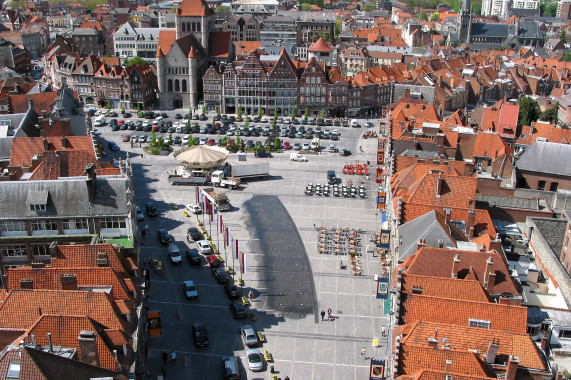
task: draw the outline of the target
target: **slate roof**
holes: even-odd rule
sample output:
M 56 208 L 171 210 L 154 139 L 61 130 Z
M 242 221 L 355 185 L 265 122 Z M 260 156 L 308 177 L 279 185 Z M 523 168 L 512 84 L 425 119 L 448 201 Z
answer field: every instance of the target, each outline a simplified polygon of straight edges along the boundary
M 496 274 L 496 279 L 494 289 L 494 293 L 508 293 L 514 295 L 520 294 L 511 278 L 507 264 L 501 254 L 494 251 L 484 253 L 442 248 L 423 247 L 413 255 L 406 260 L 401 266 L 407 268 L 404 273 L 447 278 L 450 278 L 454 261 L 454 257 L 458 252 L 460 261 L 458 265 L 458 278 L 462 279 L 467 277 L 472 269 L 479 282 L 483 284 L 484 274 L 486 266 L 486 260 L 492 256 L 493 263 L 492 268 Z
M 532 218 L 535 224 L 539 230 L 541 234 L 554 253 L 559 257 L 562 247 L 564 240 L 567 223 L 568 222 L 564 219 Z
M 471 28 L 471 38 L 482 37 L 502 37 L 507 38 L 509 34 L 510 29 L 509 25 L 505 24 L 495 23 L 481 23 L 473 22 Z
M 64 180 L 52 181 L 8 181 L 0 182 L 0 190 L 3 195 L 3 202 L 0 202 L 0 219 L 51 217 L 82 216 L 126 216 L 129 211 L 127 204 L 128 196 L 126 192 L 128 188 L 126 178 L 119 176 L 98 176 L 95 181 L 95 196 L 94 203 L 90 205 L 86 177 L 69 177 Z M 46 190 L 51 193 L 48 201 L 47 210 L 40 213 L 21 206 L 26 203 L 29 191 L 39 191 Z
M 399 261 L 403 261 L 417 251 L 417 246 L 419 239 L 424 238 L 426 246 L 431 247 L 438 247 L 439 240 L 443 240 L 445 247 L 455 247 L 455 241 L 449 233 L 448 228 L 445 224 L 442 216 L 433 210 L 406 223 L 402 224 L 398 227 L 398 235 L 400 239 L 399 251 Z
M 571 177 L 571 165 L 561 165 L 561 157 L 571 157 L 571 145 L 537 141 L 524 151 L 516 162 L 517 169 L 525 171 L 557 175 L 567 177 Z

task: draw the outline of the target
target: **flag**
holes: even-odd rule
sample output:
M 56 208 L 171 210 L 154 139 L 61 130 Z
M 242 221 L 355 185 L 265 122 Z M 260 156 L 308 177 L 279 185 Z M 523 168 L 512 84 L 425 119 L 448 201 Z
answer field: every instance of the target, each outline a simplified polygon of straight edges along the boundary
M 200 190 L 198 186 L 196 188 L 196 203 L 199 204 L 200 202 Z
M 230 245 L 230 231 L 228 227 L 226 227 L 225 230 L 224 239 L 225 245 L 226 247 Z
M 239 252 L 238 245 L 238 241 L 239 240 L 235 239 L 233 241 L 233 248 L 234 254 L 236 259 L 239 259 Z
M 214 205 L 211 201 L 210 206 L 210 220 L 211 222 L 214 221 L 214 217 L 215 209 Z
M 219 233 L 224 233 L 223 223 L 222 214 L 218 214 L 218 229 Z
M 246 254 L 242 252 L 241 251 L 242 270 L 242 274 L 246 274 Z

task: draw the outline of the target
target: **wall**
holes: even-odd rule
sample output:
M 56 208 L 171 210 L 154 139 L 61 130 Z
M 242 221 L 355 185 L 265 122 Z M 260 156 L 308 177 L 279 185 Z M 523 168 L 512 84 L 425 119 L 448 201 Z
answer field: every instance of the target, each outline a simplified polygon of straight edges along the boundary
M 527 188 L 537 190 L 539 181 L 544 181 L 546 182 L 544 190 L 551 191 L 551 187 L 552 183 L 558 183 L 557 190 L 571 190 L 571 178 L 552 175 L 546 174 L 545 173 L 537 174 L 533 172 L 527 172 L 520 169 L 518 171 L 518 187 Z M 525 184 L 519 181 L 525 180 Z
M 392 102 L 397 103 L 401 98 L 405 97 L 406 91 L 410 89 L 410 93 L 420 93 L 425 101 L 429 104 L 433 104 L 435 97 L 435 88 L 431 86 L 408 85 L 406 84 L 395 84 L 393 89 L 393 93 Z
M 561 262 L 564 268 L 566 269 L 567 273 L 571 275 L 571 221 L 568 220 L 567 226 L 563 242 L 563 246 L 561 252 L 559 256 Z

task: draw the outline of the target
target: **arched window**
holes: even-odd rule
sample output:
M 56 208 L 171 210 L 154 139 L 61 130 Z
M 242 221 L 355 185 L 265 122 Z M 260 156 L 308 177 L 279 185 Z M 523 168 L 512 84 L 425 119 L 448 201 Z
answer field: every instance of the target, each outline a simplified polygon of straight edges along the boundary
M 175 92 L 179 92 L 180 90 L 179 80 L 177 78 L 175 81 Z
M 168 82 L 168 91 L 171 92 L 172 92 L 173 88 L 173 86 L 172 79 L 169 79 Z
M 183 79 L 182 82 L 182 92 L 187 92 L 187 83 L 186 79 Z
M 201 24 L 199 21 L 197 24 L 197 31 L 201 31 Z
M 186 23 L 182 23 L 182 31 L 185 32 L 186 30 Z

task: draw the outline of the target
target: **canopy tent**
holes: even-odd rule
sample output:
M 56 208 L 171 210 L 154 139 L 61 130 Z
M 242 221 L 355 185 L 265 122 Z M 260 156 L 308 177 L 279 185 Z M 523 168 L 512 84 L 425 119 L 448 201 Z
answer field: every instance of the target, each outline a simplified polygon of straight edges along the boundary
M 174 154 L 175 159 L 182 165 L 189 169 L 207 169 L 216 167 L 222 164 L 229 155 L 229 153 L 226 149 L 214 146 L 197 145 L 195 146 L 184 148 L 177 151 Z

